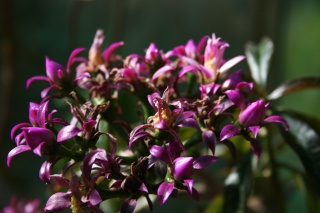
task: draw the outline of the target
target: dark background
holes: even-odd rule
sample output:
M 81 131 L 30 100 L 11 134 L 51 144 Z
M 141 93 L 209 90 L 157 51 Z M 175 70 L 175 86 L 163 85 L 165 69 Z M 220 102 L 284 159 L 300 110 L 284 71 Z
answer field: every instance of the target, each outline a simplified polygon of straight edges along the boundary
M 40 92 L 46 84 L 34 83 L 29 89 L 25 89 L 25 83 L 28 78 L 37 75 L 45 75 L 45 56 L 49 56 L 53 60 L 65 65 L 72 50 L 77 47 L 84 47 L 89 49 L 96 30 L 100 28 L 104 30 L 106 38 L 104 43 L 105 47 L 116 41 L 124 41 L 125 45 L 118 50 L 124 56 L 133 53 L 143 54 L 150 42 L 155 42 L 160 49 L 167 51 L 177 45 L 184 44 L 191 38 L 197 42 L 202 36 L 214 33 L 230 44 L 226 52 L 226 58 L 244 54 L 244 46 L 249 41 L 258 42 L 264 36 L 269 36 L 275 42 L 275 50 L 271 70 L 269 92 L 283 81 L 301 76 L 310 76 L 319 75 L 320 61 L 320 1 L 314 0 L 224 0 L 112 0 L 1 0 L 0 11 L 1 59 L 0 140 L 0 209 L 9 202 L 11 196 L 31 198 L 40 197 L 44 204 L 49 195 L 45 184 L 38 179 L 38 171 L 43 160 L 31 153 L 25 153 L 14 157 L 10 170 L 6 165 L 6 155 L 14 147 L 14 143 L 9 136 L 11 128 L 18 123 L 28 121 L 28 106 L 30 101 L 39 103 L 40 99 Z M 320 90 L 309 90 L 284 97 L 280 101 L 284 106 L 316 116 L 320 116 L 319 104 Z M 247 65 L 242 61 L 242 68 L 247 71 Z

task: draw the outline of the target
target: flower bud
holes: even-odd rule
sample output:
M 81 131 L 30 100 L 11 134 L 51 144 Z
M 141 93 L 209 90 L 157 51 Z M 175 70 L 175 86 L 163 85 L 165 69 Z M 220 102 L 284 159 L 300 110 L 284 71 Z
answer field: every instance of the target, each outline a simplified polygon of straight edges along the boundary
M 263 100 L 258 100 L 258 101 L 251 103 L 246 109 L 241 112 L 238 119 L 240 123 L 241 124 L 246 127 L 255 126 L 260 126 L 265 117 L 265 113 L 266 105 Z
M 38 126 L 37 122 L 39 109 L 39 105 L 35 103 L 31 102 L 30 101 L 29 108 L 29 118 L 30 122 L 34 127 Z
M 161 51 L 160 51 L 154 43 L 151 43 L 146 51 L 145 58 L 149 63 L 153 64 L 157 62 L 162 61 Z
M 173 177 L 177 180 L 181 180 L 189 178 L 192 176 L 194 170 L 193 167 L 193 161 L 194 161 L 192 157 L 179 157 L 175 159 L 173 163 L 173 169 L 172 167 Z
M 46 57 L 46 73 L 49 79 L 50 79 L 52 83 L 55 83 L 59 85 L 63 79 L 67 78 L 67 72 L 65 68 L 63 66 L 56 62 L 51 60 L 49 57 Z

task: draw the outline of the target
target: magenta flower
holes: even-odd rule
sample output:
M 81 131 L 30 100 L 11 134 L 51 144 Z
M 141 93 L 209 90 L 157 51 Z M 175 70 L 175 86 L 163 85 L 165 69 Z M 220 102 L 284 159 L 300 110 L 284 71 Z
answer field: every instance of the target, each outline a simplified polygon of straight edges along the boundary
M 175 153 L 170 153 L 174 150 L 168 146 L 169 150 L 157 145 L 152 146 L 150 150 L 151 155 L 162 161 L 166 162 L 169 168 L 170 174 L 173 179 L 184 182 L 186 186 L 186 190 L 190 195 L 190 196 L 198 201 L 199 197 L 197 190 L 193 188 L 193 179 L 191 178 L 195 170 L 202 169 L 210 165 L 215 162 L 218 158 L 214 156 L 204 155 L 206 156 L 201 156 L 196 159 L 192 157 L 180 157 Z M 174 182 L 163 182 L 158 189 L 158 197 L 162 205 L 165 202 L 172 192 L 174 188 Z
M 251 103 L 246 109 L 241 112 L 238 119 L 240 124 L 245 127 L 249 128 L 254 134 L 255 138 L 257 135 L 258 131 L 260 127 L 268 123 L 277 123 L 284 124 L 288 130 L 289 126 L 288 123 L 280 116 L 273 115 L 266 118 L 265 119 L 266 115 L 265 113 L 267 105 L 268 107 L 268 102 L 267 104 L 262 100 L 258 100 L 258 101 Z
M 246 57 L 242 56 L 238 56 L 231 59 L 227 61 L 223 58 L 225 49 L 230 45 L 225 42 L 220 41 L 220 38 L 216 38 L 214 33 L 212 37 L 207 40 L 207 44 L 205 48 L 203 64 L 196 61 L 190 58 L 184 58 L 183 61 L 189 65 L 183 67 L 181 71 L 180 70 L 179 76 L 181 76 L 188 72 L 191 72 L 198 76 L 200 82 L 204 84 L 208 84 L 213 82 L 217 80 L 221 76 L 232 67 L 241 61 Z
M 81 184 L 79 179 L 73 172 L 70 180 L 65 178 L 60 175 L 51 175 L 51 179 L 63 187 L 70 189 L 66 192 L 58 192 L 52 195 L 48 200 L 44 209 L 44 211 L 61 211 L 71 207 L 74 212 L 86 210 L 90 210 L 92 212 L 98 213 L 102 213 L 102 210 L 97 206 L 103 201 L 97 190 L 89 186 Z
M 107 154 L 106 150 L 99 148 L 98 148 L 86 155 L 83 161 L 82 172 L 82 178 L 86 185 L 93 187 L 97 180 L 100 176 L 104 176 L 107 179 L 124 179 L 125 177 L 120 171 L 120 161 L 122 161 L 118 158 L 115 158 L 114 153 L 111 153 L 111 156 Z M 94 174 L 93 176 L 91 175 Z
M 137 54 L 131 54 L 126 58 L 124 62 L 124 67 L 126 71 L 126 69 L 133 70 L 135 74 L 135 75 L 139 76 L 150 77 L 150 74 L 148 66 L 146 61 L 145 58 Z
M 259 129 L 263 126 L 269 123 L 277 123 L 284 124 L 288 130 L 289 126 L 288 123 L 280 116 L 274 115 L 266 117 L 266 109 L 269 104 L 261 100 L 256 101 L 250 104 L 246 107 L 244 107 L 244 102 L 241 98 L 238 93 L 230 92 L 226 94 L 235 102 L 235 104 L 239 106 L 242 111 L 241 111 L 238 119 L 240 126 L 233 124 L 229 124 L 223 127 L 220 134 L 220 140 L 222 141 L 234 136 L 241 134 L 241 131 L 250 131 L 254 134 L 254 138 L 250 138 L 246 137 L 246 139 L 250 141 L 252 150 L 253 150 L 257 157 L 259 157 L 261 152 L 261 145 L 256 139 Z
M 146 52 L 145 57 L 146 61 L 150 64 L 154 64 L 163 60 L 163 52 L 157 48 L 157 46 L 153 43 L 151 43 L 147 49 Z
M 148 100 L 151 106 L 156 110 L 156 115 L 148 117 L 148 124 L 140 125 L 133 129 L 130 135 L 129 144 L 129 148 L 131 148 L 132 144 L 137 140 L 143 137 L 153 135 L 154 138 L 156 129 L 165 132 L 169 133 L 174 140 L 170 140 L 178 146 L 185 152 L 185 149 L 179 136 L 176 130 L 182 127 L 188 127 L 196 129 L 200 131 L 200 128 L 197 122 L 192 116 L 196 113 L 192 111 L 184 111 L 183 108 L 178 108 L 171 110 L 169 106 L 169 99 L 174 89 L 167 88 L 164 92 L 162 98 L 159 93 L 154 93 L 148 96 Z
M 94 120 L 89 120 L 85 122 L 84 122 L 81 128 L 78 127 L 74 125 L 68 125 L 62 128 L 59 132 L 57 136 L 57 140 L 58 142 L 62 142 L 72 138 L 79 134 L 81 131 L 82 133 L 82 137 L 88 139 L 90 139 L 93 135 L 94 129 L 97 122 Z
M 205 46 L 205 44 L 208 38 L 208 36 L 203 36 L 205 37 L 202 37 L 197 45 L 195 43 L 192 39 L 189 40 L 185 46 L 181 45 L 177 47 L 176 46 L 173 50 L 166 53 L 166 57 L 176 56 L 180 57 L 184 56 L 193 59 L 198 60 L 201 62 L 203 62 L 203 57 L 202 53 Z
M 104 97 L 108 94 L 109 90 L 114 85 L 110 85 L 110 72 L 113 68 L 113 64 L 122 61 L 122 58 L 118 55 L 113 52 L 125 43 L 121 42 L 117 42 L 113 43 L 108 47 L 102 51 L 101 47 L 104 40 L 103 30 L 97 30 L 94 40 L 89 51 L 89 59 L 83 60 L 81 64 L 76 68 L 76 77 L 73 81 L 81 88 L 89 90 L 92 97 Z
M 220 38 L 216 38 L 215 33 L 211 36 L 213 37 L 208 39 L 207 44 L 204 55 L 204 67 L 209 70 L 210 70 L 212 75 L 211 75 L 209 79 L 206 79 L 207 82 L 213 80 L 217 77 L 218 74 L 222 74 L 241 61 L 246 57 L 242 56 L 238 56 L 231 59 L 227 61 L 224 60 L 223 57 L 225 50 L 229 45 L 228 43 L 220 41 Z
M 106 134 L 108 138 L 112 136 L 107 133 L 97 132 L 97 125 L 98 123 L 97 118 L 98 114 L 105 111 L 108 107 L 108 103 L 93 105 L 89 100 L 87 102 L 79 106 L 73 106 L 71 103 L 67 102 L 70 106 L 71 111 L 74 117 L 73 124 L 67 125 L 60 130 L 57 135 L 57 141 L 62 142 L 78 136 L 88 142 L 94 143 L 87 146 L 95 146 L 95 140 L 90 139 L 96 139 L 102 134 Z M 113 148 L 116 146 L 112 139 Z M 77 123 L 79 123 L 80 127 L 77 126 Z
M 23 130 L 18 134 L 16 135 L 15 140 L 17 146 L 10 151 L 7 158 L 7 165 L 9 166 L 12 158 L 16 155 L 28 151 L 32 151 L 40 157 L 44 153 L 50 152 L 52 147 L 54 147 L 56 143 L 56 136 L 48 127 L 54 124 L 60 124 L 64 125 L 68 124 L 63 120 L 58 118 L 52 118 L 53 113 L 57 111 L 55 110 L 48 114 L 48 101 L 44 103 L 39 105 L 35 103 L 30 103 L 29 110 L 29 117 L 30 123 L 21 123 L 14 126 L 11 131 L 11 138 L 13 139 L 15 132 L 19 129 Z
M 82 61 L 85 59 L 76 56 L 85 49 L 83 48 L 76 48 L 70 55 L 66 68 L 64 67 L 60 64 L 52 60 L 48 57 L 46 57 L 46 72 L 47 76 L 36 76 L 32 77 L 27 80 L 27 87 L 29 87 L 33 81 L 37 80 L 46 81 L 51 85 L 49 87 L 44 89 L 41 93 L 41 97 L 43 98 L 47 97 L 47 99 L 55 96 L 47 96 L 50 90 L 54 89 L 60 91 L 58 92 L 64 93 L 69 91 L 70 92 L 73 85 L 73 80 L 71 74 L 71 66 L 77 61 Z

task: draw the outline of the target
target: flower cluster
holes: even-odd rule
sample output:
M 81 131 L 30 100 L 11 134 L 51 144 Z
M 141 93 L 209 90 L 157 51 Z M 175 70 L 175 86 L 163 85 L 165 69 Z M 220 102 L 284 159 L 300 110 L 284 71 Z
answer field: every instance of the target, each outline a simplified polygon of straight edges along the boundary
M 58 186 L 56 191 L 47 201 L 44 211 L 60 211 L 70 207 L 74 213 L 86 210 L 101 212 L 99 205 L 102 201 L 112 198 L 123 198 L 120 212 L 134 212 L 138 198 L 145 197 L 151 209 L 153 204 L 148 195 L 155 194 L 163 205 L 174 191 L 184 191 L 197 200 L 201 197 L 194 185 L 194 173 L 215 163 L 219 159 L 215 154 L 216 143 L 224 143 L 233 148 L 230 138 L 239 134 L 249 142 L 254 153 L 258 158 L 262 150 L 261 143 L 257 140 L 259 129 L 269 123 L 280 123 L 288 128 L 288 124 L 282 117 L 268 114 L 268 103 L 262 99 L 254 99 L 253 91 L 254 83 L 246 80 L 241 70 L 231 71 L 234 66 L 246 58 L 240 55 L 231 59 L 224 59 L 224 52 L 229 45 L 214 35 L 203 37 L 197 45 L 192 39 L 185 45 L 178 46 L 167 52 L 163 52 L 153 42 L 146 50 L 144 55 L 132 54 L 124 58 L 114 52 L 124 43 L 118 41 L 102 51 L 104 36 L 102 31 L 98 29 L 87 58 L 78 56 L 84 49 L 80 47 L 71 53 L 66 67 L 46 57 L 46 76 L 34 76 L 27 81 L 27 88 L 36 80 L 48 81 L 49 86 L 41 92 L 42 101 L 38 104 L 30 102 L 29 115 L 29 123 L 20 123 L 13 127 L 11 134 L 17 145 L 9 152 L 7 160 L 8 167 L 14 156 L 27 151 L 32 151 L 37 155 L 46 159 L 40 169 L 39 176 L 46 183 Z M 52 99 L 63 100 L 70 108 L 71 119 L 54 117 L 55 110 L 48 112 L 49 104 Z M 125 116 L 127 107 L 134 116 Z M 63 168 L 58 169 L 57 162 L 63 162 Z

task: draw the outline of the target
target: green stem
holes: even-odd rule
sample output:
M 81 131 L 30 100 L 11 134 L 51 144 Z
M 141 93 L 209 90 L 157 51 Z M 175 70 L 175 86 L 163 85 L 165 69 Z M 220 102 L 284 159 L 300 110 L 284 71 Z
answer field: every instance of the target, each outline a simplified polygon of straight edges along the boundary
M 73 151 L 63 145 L 62 145 L 58 147 L 56 151 L 58 154 L 64 157 L 72 158 L 73 159 L 77 161 L 79 161 L 83 159 L 84 158 L 84 154 L 76 152 Z

